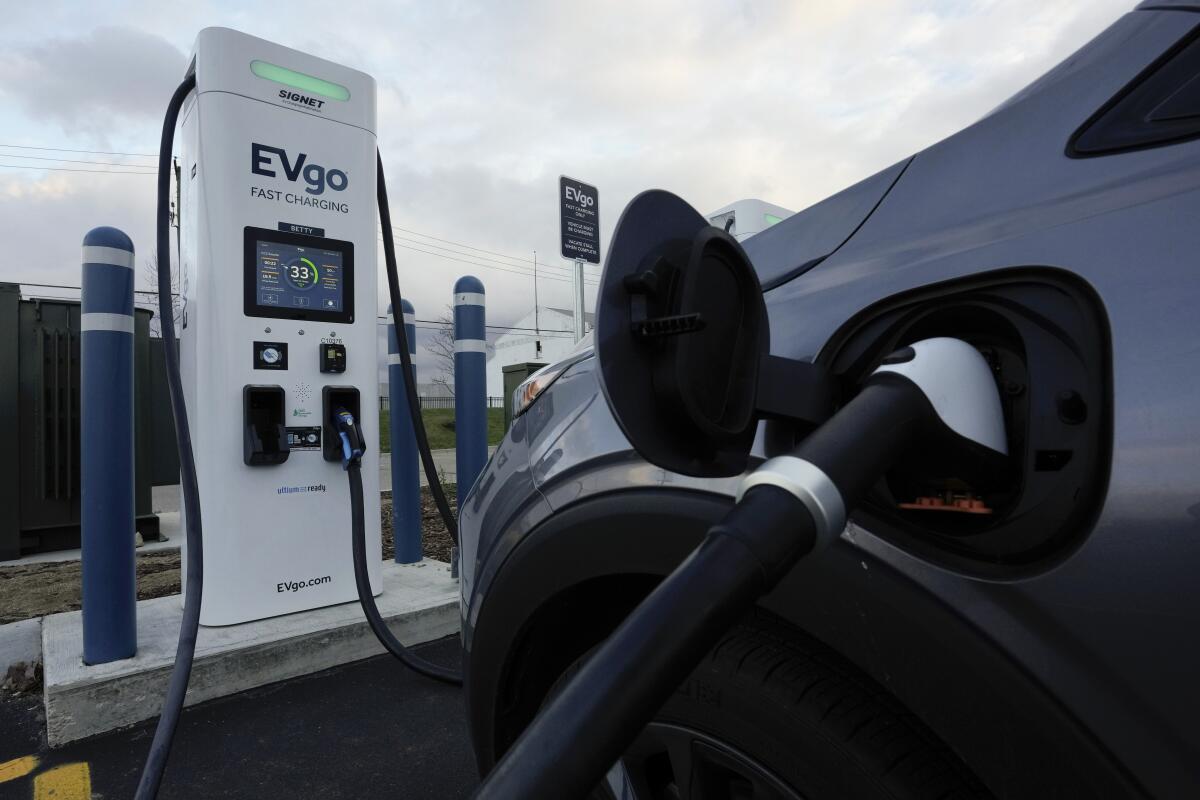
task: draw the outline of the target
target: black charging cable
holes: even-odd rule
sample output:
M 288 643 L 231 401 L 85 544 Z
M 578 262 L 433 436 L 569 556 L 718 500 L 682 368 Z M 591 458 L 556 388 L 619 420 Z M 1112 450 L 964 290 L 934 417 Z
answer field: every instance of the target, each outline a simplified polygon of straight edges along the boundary
M 173 668 L 157 726 L 135 795 L 136 800 L 149 800 L 156 797 L 181 713 L 190 677 L 198 630 L 203 580 L 202 524 L 194 457 L 180 373 L 171 281 L 170 234 L 169 230 L 171 161 L 175 126 L 184 99 L 196 86 L 195 73 L 186 77 L 173 94 L 165 113 L 160 145 L 157 181 L 157 279 L 160 323 L 170 400 L 176 435 L 185 521 L 187 565 L 183 615 Z
M 351 413 L 342 407 L 334 411 L 332 421 L 342 441 L 343 449 L 342 465 L 348 476 L 351 497 L 352 549 L 355 580 L 359 601 L 369 626 L 377 639 L 390 654 L 414 671 L 429 678 L 453 685 L 462 685 L 462 676 L 457 671 L 431 663 L 415 655 L 396 639 L 379 612 L 369 580 L 365 538 L 364 493 L 361 474 L 361 458 L 365 449 L 365 443 Z
M 386 268 L 393 325 L 396 331 L 399 352 L 404 378 L 404 384 L 410 415 L 419 452 L 427 479 L 428 487 L 455 547 L 459 545 L 457 521 L 444 492 L 430 448 L 415 384 L 412 378 L 414 374 L 402 309 L 402 299 L 399 289 L 395 248 L 382 159 L 377 150 L 377 204 L 383 235 Z
M 491 771 L 474 796 L 476 800 L 514 800 L 585 797 L 727 629 L 768 592 L 807 554 L 838 537 L 857 499 L 908 449 L 928 441 L 930 422 L 939 416 L 922 389 L 910 379 L 886 374 L 872 378 L 865 388 L 787 456 L 769 460 L 743 480 L 740 501 L 709 531 L 699 546 L 636 607 L 555 697 L 548 702 Z M 957 374 L 949 366 L 942 373 Z
M 377 203 L 383 238 L 392 320 L 396 333 L 410 418 L 430 492 L 455 546 L 459 544 L 457 521 L 444 492 L 430 448 L 414 380 L 414 373 L 403 315 L 393 234 L 382 159 L 377 150 Z M 385 649 L 403 663 L 423 675 L 454 685 L 462 685 L 463 678 L 460 672 L 430 664 L 407 651 L 395 638 L 379 616 L 366 576 L 365 549 L 361 528 L 355 528 L 354 540 L 356 581 L 361 605 L 375 634 Z M 357 490 L 358 510 L 361 516 L 361 477 L 351 468 L 350 473 L 352 501 Z

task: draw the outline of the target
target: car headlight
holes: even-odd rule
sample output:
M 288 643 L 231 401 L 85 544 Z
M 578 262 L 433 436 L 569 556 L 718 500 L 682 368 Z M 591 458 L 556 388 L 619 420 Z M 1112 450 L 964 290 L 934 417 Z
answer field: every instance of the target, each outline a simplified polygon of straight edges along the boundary
M 591 351 L 586 351 L 578 355 L 544 367 L 536 372 L 519 385 L 512 395 L 512 406 L 514 419 L 524 413 L 543 392 L 547 389 L 564 373 L 572 366 L 583 359 L 592 355 Z

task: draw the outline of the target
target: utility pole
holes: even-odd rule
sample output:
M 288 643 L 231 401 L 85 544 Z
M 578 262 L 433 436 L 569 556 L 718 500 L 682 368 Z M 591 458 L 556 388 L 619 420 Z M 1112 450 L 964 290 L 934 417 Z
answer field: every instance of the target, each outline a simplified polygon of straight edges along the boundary
M 535 333 L 540 334 L 539 323 L 538 295 L 537 278 L 537 258 L 536 249 L 533 252 L 533 287 L 534 301 L 535 323 Z
M 542 349 L 540 339 L 538 299 L 537 274 L 537 258 L 536 249 L 533 252 L 533 285 L 534 305 L 535 327 L 535 359 L 540 358 Z

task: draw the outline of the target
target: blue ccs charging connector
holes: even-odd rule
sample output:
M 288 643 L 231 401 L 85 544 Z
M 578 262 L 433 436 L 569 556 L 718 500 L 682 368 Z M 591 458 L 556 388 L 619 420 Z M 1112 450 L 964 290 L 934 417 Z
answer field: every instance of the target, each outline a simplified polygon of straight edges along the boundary
M 342 464 L 344 470 L 349 469 L 350 465 L 359 463 L 365 450 L 365 446 L 359 429 L 352 414 L 346 408 L 338 407 L 333 414 L 333 422 L 342 442 L 343 455 Z

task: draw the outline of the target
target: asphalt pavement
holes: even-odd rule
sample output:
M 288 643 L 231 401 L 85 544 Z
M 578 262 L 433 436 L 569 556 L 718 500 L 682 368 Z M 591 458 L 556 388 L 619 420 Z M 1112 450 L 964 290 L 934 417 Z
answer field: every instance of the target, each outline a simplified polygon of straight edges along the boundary
M 467 797 L 479 781 L 469 742 L 462 691 L 416 675 L 388 656 L 378 657 L 188 708 L 182 716 L 159 797 L 165 800 L 191 798 L 392 798 L 442 800 Z M 77 800 L 132 797 L 157 720 L 78 742 L 56 750 L 46 748 L 40 696 L 0 701 L 0 798 Z M 451 637 L 415 649 L 424 657 L 441 664 L 459 664 L 459 638 Z

